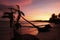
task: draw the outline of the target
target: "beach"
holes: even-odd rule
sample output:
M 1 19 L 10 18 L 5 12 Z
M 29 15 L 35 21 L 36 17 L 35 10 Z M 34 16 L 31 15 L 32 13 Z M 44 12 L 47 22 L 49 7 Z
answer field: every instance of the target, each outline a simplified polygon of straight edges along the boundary
M 40 40 L 60 40 L 60 24 L 56 24 L 52 29 L 51 27 L 51 31 L 45 32 L 37 32 L 37 35 L 34 35 Z M 9 22 L 5 23 L 7 22 L 0 22 L 0 39 L 3 40 L 11 40 L 12 37 L 13 39 L 13 28 L 10 28 L 9 26 Z M 38 31 L 35 27 L 35 32 Z M 33 27 L 33 29 L 34 29 L 34 28 Z M 31 29 L 30 28 L 30 30 L 31 30 Z M 25 29 L 25 31 L 26 31 L 26 30 Z M 28 31 L 28 33 L 29 33 L 29 32 Z

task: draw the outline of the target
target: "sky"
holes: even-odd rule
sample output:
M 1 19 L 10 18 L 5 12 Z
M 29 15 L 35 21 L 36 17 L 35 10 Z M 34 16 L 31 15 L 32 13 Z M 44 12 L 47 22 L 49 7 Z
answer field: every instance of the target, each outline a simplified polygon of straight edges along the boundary
M 57 16 L 60 12 L 60 0 L 0 0 L 0 14 L 1 16 L 3 11 L 4 13 L 7 9 L 8 10 L 9 7 L 17 7 L 14 5 L 19 5 L 20 6 L 20 10 L 24 12 L 25 14 L 25 18 L 28 20 L 49 20 L 49 19 L 54 12 Z M 1 18 L 0 17 L 0 19 L 1 19 Z

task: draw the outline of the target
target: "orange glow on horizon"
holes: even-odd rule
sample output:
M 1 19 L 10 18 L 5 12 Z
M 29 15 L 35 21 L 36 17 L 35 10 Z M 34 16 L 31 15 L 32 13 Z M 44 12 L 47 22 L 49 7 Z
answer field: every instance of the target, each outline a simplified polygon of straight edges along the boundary
M 24 17 L 28 20 L 49 20 L 49 19 L 54 12 L 57 16 L 58 14 L 60 11 L 59 12 L 60 8 L 59 9 L 60 6 L 60 2 L 56 2 L 45 5 L 45 7 L 44 8 L 36 7 L 35 9 L 35 7 L 31 5 L 31 7 L 25 5 L 29 5 L 32 4 L 32 0 L 27 0 L 29 1 L 26 0 L 19 3 L 20 4 L 24 7 L 21 7 L 23 12 L 24 12 L 26 16 Z M 23 4 L 23 2 L 24 2 L 24 3 Z M 26 6 L 26 7 L 25 8 L 25 6 Z
M 49 20 L 50 16 L 49 15 L 47 16 L 42 16 L 44 17 L 40 16 L 33 16 L 31 17 L 32 16 L 26 17 L 25 16 L 26 19 L 31 20 Z
M 0 6 L 1 6 L 0 10 L 2 7 L 2 9 L 12 7 L 17 8 L 16 5 L 19 5 L 20 6 L 20 10 L 25 14 L 25 18 L 28 20 L 49 20 L 49 19 L 54 12 L 57 16 L 60 12 L 60 1 L 58 0 L 17 0 L 19 1 L 15 0 L 5 0 L 7 1 L 1 0 Z M 15 16 L 17 17 L 17 13 Z M 6 9 L 5 11 L 7 11 Z M 16 19 L 15 18 L 15 20 L 16 20 Z

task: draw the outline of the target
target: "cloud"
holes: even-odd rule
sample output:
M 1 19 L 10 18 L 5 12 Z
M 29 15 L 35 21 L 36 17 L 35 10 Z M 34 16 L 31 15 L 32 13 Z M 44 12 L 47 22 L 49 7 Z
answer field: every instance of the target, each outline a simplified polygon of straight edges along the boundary
M 8 7 L 9 8 L 14 8 L 14 6 L 8 5 L 0 4 L 0 11 L 4 12 L 5 11 L 9 11 Z
M 22 6 L 28 5 L 32 3 L 32 0 L 0 0 L 0 4 L 10 5 L 14 5 L 18 4 Z
M 11 6 L 16 7 L 15 5 L 19 4 L 17 5 L 22 6 L 26 6 L 32 3 L 32 0 L 0 0 L 0 11 L 4 11 L 9 9 L 7 8 L 13 7 Z
M 30 5 L 32 2 L 32 0 L 22 0 L 20 1 L 19 1 L 16 3 L 22 6 Z
M 44 4 L 48 4 L 56 2 L 54 3 L 59 2 L 60 2 L 60 0 L 33 0 L 34 5 L 35 4 L 37 3 Z
M 22 6 L 26 6 L 32 3 L 32 0 L 0 0 L 0 11 L 5 11 L 9 9 L 7 8 L 13 7 L 17 7 L 15 5 L 19 4 L 17 5 Z
M 0 4 L 0 11 L 4 11 L 8 9 L 9 7 L 9 6 L 2 4 Z
M 0 11 L 4 11 L 9 10 L 7 9 L 11 7 L 18 2 L 17 1 L 17 0 L 0 0 Z
M 1 12 L 8 11 L 8 8 L 15 7 L 16 5 L 17 4 L 21 6 L 26 6 L 31 4 L 32 2 L 32 0 L 0 0 L 0 16 L 2 16 L 3 12 L 2 14 Z M 4 20 L 2 19 L 0 18 L 0 20 Z
M 17 3 L 17 0 L 0 0 L 0 4 L 11 5 Z

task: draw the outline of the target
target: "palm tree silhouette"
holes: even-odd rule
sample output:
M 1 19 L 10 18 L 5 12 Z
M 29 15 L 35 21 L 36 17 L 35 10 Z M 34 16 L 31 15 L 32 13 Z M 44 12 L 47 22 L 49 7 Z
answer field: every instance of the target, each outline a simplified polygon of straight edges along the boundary
M 12 12 L 4 12 L 3 16 L 1 17 L 4 18 L 9 18 L 10 20 L 10 27 L 14 27 L 12 26 L 13 24 L 15 15 L 14 17 L 13 14 L 14 13 L 12 9 L 14 8 L 10 8 L 8 9 Z
M 20 8 L 19 5 L 16 5 L 18 9 L 17 8 L 18 13 L 17 22 L 18 24 L 20 17 L 21 19 L 21 13 L 24 17 L 25 15 L 21 10 L 20 12 Z
M 17 13 L 18 11 L 18 14 L 15 25 L 15 26 L 17 30 L 20 26 L 21 28 L 21 25 L 19 21 L 21 20 L 19 20 L 23 14 L 24 17 L 25 15 L 21 10 L 20 12 L 20 8 L 19 5 L 15 5 L 17 6 L 17 9 L 12 9 L 15 10 Z

